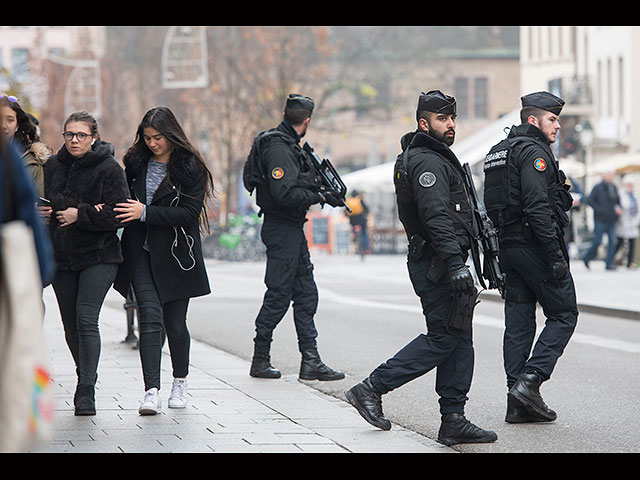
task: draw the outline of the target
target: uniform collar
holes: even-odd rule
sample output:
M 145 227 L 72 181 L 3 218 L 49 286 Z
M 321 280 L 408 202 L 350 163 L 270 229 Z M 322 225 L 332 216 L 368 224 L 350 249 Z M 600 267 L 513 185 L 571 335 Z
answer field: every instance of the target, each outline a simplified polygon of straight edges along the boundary
M 544 133 L 540 129 L 534 125 L 527 123 L 519 125 L 515 126 L 512 126 L 509 133 L 509 137 L 522 136 L 526 136 L 531 137 L 540 141 L 547 145 L 551 144 L 548 139 Z

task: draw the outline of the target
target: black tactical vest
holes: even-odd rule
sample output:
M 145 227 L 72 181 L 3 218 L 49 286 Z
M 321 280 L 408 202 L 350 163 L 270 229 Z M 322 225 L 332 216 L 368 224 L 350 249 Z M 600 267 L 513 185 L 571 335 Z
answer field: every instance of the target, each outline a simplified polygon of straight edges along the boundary
M 528 146 L 533 144 L 534 140 L 528 136 L 510 136 L 494 146 L 486 156 L 483 169 L 485 177 L 484 188 L 484 202 L 488 215 L 499 232 L 504 231 L 513 225 L 526 223 L 521 205 L 520 164 L 520 154 Z M 562 229 L 569 223 L 567 212 L 571 207 L 572 199 L 565 184 L 566 177 L 554 162 L 553 175 L 548 176 L 548 196 L 554 219 Z

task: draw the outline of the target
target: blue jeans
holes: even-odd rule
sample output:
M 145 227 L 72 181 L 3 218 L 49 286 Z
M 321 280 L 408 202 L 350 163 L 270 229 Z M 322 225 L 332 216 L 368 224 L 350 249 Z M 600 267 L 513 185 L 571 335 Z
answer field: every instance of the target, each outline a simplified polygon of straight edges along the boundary
M 606 233 L 608 241 L 608 247 L 606 260 L 605 260 L 607 269 L 613 265 L 613 259 L 616 251 L 617 241 L 615 227 L 617 222 L 604 222 L 595 220 L 594 235 L 590 246 L 583 259 L 585 262 L 589 262 L 596 258 L 598 248 L 602 242 L 603 235 Z

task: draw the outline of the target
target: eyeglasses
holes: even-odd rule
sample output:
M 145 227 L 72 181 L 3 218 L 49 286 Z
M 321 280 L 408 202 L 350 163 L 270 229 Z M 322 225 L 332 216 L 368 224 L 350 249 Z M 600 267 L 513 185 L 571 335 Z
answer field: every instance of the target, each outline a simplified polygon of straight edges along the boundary
M 15 103 L 17 103 L 19 100 L 16 96 L 3 94 L 0 94 L 0 98 L 5 98 L 9 101 Z
M 63 137 L 68 141 L 72 141 L 74 137 L 77 137 L 78 141 L 82 142 L 92 135 L 82 132 L 63 132 Z

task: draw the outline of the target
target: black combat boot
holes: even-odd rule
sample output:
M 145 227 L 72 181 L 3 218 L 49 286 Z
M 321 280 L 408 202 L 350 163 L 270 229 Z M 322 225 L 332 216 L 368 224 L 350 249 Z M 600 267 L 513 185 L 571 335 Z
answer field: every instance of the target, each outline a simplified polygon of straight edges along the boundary
M 250 369 L 250 377 L 263 378 L 275 379 L 281 377 L 281 372 L 270 365 L 270 355 L 267 353 L 259 353 L 254 351 L 252 362 Z
M 355 407 L 363 418 L 371 424 L 383 430 L 391 430 L 391 422 L 383 416 L 381 394 L 375 391 L 368 378 L 345 392 L 345 396 L 349 403 Z
M 505 422 L 510 423 L 526 423 L 547 422 L 548 420 L 525 408 L 508 395 L 507 398 L 507 410 L 505 418 Z
M 93 385 L 78 385 L 74 396 L 75 416 L 87 416 L 96 415 L 95 402 L 95 390 Z
M 316 348 L 303 350 L 301 353 L 302 358 L 299 375 L 299 378 L 303 380 L 316 380 L 327 381 L 340 380 L 345 378 L 345 374 L 342 372 L 336 371 L 328 367 L 322 362 Z
M 497 434 L 492 431 L 483 429 L 473 424 L 463 414 L 453 413 L 448 414 L 443 414 L 437 440 L 441 443 L 448 446 L 461 443 L 487 443 L 497 441 Z
M 547 406 L 540 395 L 539 388 L 542 382 L 542 378 L 538 375 L 534 373 L 522 373 L 516 382 L 508 392 L 508 396 L 512 398 L 518 403 L 532 414 L 542 419 L 541 421 L 554 421 L 557 417 L 556 413 Z

